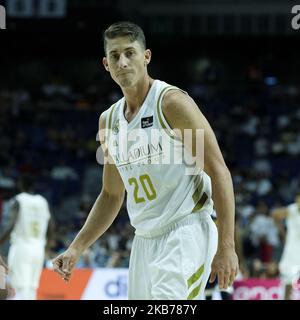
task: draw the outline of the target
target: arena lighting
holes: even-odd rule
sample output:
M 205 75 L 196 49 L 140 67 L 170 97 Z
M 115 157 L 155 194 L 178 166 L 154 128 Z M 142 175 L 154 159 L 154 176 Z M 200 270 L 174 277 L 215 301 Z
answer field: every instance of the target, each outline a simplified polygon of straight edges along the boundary
M 56 19 L 59 18 L 63 18 L 66 16 L 67 4 L 67 0 L 39 0 L 35 1 L 21 0 L 7 0 L 7 14 L 9 17 L 16 18 L 52 18 Z
M 264 83 L 268 86 L 273 86 L 277 84 L 278 82 L 277 78 L 273 76 L 268 76 L 264 78 Z

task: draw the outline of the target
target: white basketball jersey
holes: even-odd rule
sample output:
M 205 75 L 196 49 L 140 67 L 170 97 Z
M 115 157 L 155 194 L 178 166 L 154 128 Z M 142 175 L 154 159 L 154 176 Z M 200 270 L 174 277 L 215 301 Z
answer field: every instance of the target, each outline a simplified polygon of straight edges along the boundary
M 14 244 L 28 242 L 35 243 L 46 244 L 46 236 L 50 214 L 47 200 L 40 195 L 33 195 L 26 193 L 21 193 L 15 197 L 19 204 L 19 211 L 17 220 L 11 235 L 11 242 Z
M 164 117 L 161 106 L 164 94 L 170 90 L 181 90 L 160 80 L 155 80 L 152 85 L 138 113 L 129 124 L 124 115 L 125 99 L 124 97 L 106 111 L 106 142 L 109 152 L 113 159 L 125 186 L 127 193 L 127 207 L 131 223 L 136 229 L 137 234 L 141 231 L 150 231 L 165 226 L 190 214 L 198 214 L 203 210 L 207 210 L 210 214 L 213 210 L 213 202 L 211 198 L 211 184 L 210 177 L 203 171 L 198 169 L 191 162 L 192 157 L 183 152 L 184 148 L 182 142 L 177 138 Z
M 300 256 L 299 252 L 300 242 L 300 209 L 296 202 L 287 207 L 288 213 L 286 220 L 287 231 L 285 244 L 283 253 L 282 258 L 282 260 L 287 260 L 292 261 L 297 260 L 300 265 Z

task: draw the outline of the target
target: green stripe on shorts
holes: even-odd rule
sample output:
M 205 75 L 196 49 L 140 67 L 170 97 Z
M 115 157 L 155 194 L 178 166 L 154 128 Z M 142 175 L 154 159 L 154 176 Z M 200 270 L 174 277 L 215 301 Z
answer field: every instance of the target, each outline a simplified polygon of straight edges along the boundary
M 201 286 L 202 283 L 201 283 L 196 287 L 194 288 L 187 298 L 187 300 L 193 300 L 199 293 Z
M 189 288 L 198 280 L 199 280 L 204 270 L 204 263 L 187 281 L 188 287 Z

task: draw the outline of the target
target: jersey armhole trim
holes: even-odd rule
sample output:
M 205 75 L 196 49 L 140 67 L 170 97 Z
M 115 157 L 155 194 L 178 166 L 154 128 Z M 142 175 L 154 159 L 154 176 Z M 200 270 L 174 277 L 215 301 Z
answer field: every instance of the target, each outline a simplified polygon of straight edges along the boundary
M 106 132 L 105 136 L 106 138 L 106 143 L 108 147 L 108 145 L 109 135 L 112 129 L 112 123 L 113 115 L 116 104 L 116 103 L 112 106 L 107 118 L 106 119 Z
M 181 91 L 186 94 L 188 94 L 186 92 L 177 87 L 173 86 L 168 86 L 162 90 L 159 96 L 157 104 L 157 113 L 159 121 L 161 126 L 172 140 L 179 141 L 181 142 L 181 139 L 176 135 L 174 131 L 170 126 L 167 121 L 163 113 L 162 108 L 162 101 L 164 96 L 168 91 L 173 90 L 177 90 Z
M 194 179 L 195 186 L 195 190 L 192 196 L 194 203 L 194 208 L 192 209 L 192 213 L 200 211 L 206 202 L 208 198 L 208 196 L 204 190 L 204 181 L 203 176 L 196 176 L 195 181 Z

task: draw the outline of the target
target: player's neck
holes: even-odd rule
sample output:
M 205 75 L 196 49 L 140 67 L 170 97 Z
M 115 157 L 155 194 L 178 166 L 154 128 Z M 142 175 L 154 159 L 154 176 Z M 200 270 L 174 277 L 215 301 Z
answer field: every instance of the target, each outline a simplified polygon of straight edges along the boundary
M 154 80 L 147 75 L 146 76 L 146 77 L 135 86 L 127 89 L 127 88 L 122 90 L 125 98 L 126 104 L 126 111 L 132 113 L 136 113 L 138 110 L 142 105 L 147 95 Z

